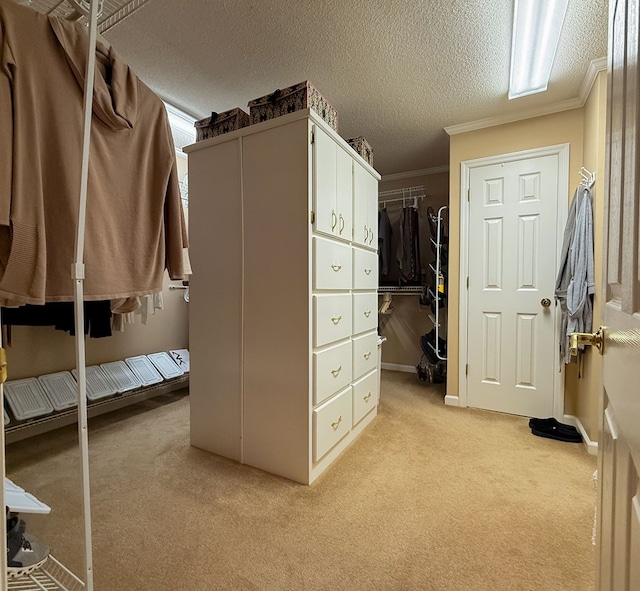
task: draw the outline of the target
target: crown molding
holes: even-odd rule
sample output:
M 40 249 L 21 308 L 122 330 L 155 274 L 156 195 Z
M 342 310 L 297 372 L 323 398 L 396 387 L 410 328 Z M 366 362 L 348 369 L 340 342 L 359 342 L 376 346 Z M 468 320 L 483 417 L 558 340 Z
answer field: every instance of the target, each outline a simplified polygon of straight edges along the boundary
M 586 102 L 599 72 L 607 69 L 607 57 L 591 61 L 579 93 L 579 97 L 546 105 L 525 111 L 491 117 L 471 122 L 450 126 L 444 128 L 445 132 L 450 136 L 504 124 L 528 119 L 582 107 L 584 106 Z
M 587 102 L 590 93 L 600 71 L 607 71 L 607 58 L 605 57 L 604 57 L 591 61 L 580 91 L 579 96 L 582 101 L 583 105 Z
M 446 165 L 441 166 L 405 172 L 386 175 L 381 175 L 381 182 L 392 181 L 425 176 L 447 172 L 449 172 L 449 166 Z

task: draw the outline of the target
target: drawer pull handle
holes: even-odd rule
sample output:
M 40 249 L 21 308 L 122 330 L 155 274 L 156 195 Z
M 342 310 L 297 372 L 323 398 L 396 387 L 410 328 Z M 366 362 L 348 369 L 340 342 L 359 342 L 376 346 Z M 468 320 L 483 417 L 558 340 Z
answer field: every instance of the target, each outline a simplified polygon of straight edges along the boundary
M 336 325 L 339 323 L 342 318 L 341 314 L 340 316 L 335 317 L 331 317 L 331 321 Z
M 337 369 L 331 370 L 331 372 L 334 378 L 337 377 L 342 369 L 342 366 L 339 366 Z
M 363 358 L 364 356 L 365 360 L 368 360 L 370 358 L 371 354 L 371 352 L 369 351 L 365 353 L 364 352 Z
M 366 403 L 370 399 L 372 395 L 371 392 L 367 392 L 369 393 L 363 397 L 363 399 Z
M 371 310 L 369 310 L 364 312 L 365 317 L 369 317 L 371 313 Z
M 342 267 L 341 265 L 337 264 L 332 264 L 331 267 L 335 272 L 339 271 Z
M 331 425 L 331 427 L 335 430 L 336 430 L 342 421 L 342 416 L 339 416 L 338 420 L 336 422 L 332 422 Z
M 368 275 L 372 272 L 372 269 L 364 269 L 365 274 Z
M 339 234 L 342 235 L 345 225 L 345 220 L 341 213 L 339 217 L 340 219 Z
M 334 211 L 333 210 L 331 214 L 332 216 L 332 225 L 331 230 L 333 231 L 335 228 L 337 224 L 337 217 Z

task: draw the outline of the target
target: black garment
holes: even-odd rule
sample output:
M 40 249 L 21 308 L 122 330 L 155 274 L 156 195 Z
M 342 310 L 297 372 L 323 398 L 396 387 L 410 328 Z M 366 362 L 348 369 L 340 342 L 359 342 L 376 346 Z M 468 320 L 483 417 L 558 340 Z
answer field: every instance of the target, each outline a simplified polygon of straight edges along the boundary
M 421 270 L 420 259 L 419 236 L 418 213 L 417 209 L 413 207 L 403 208 L 403 215 L 400 225 L 400 239 L 397 251 L 397 257 L 400 273 L 400 281 L 404 283 L 419 283 Z
M 385 276 L 390 272 L 388 267 L 390 256 L 390 247 L 392 230 L 389 218 L 386 209 L 386 207 L 378 212 L 378 240 L 379 262 L 379 276 Z
M 71 336 L 75 336 L 75 318 L 73 302 L 53 302 L 42 305 L 26 305 L 16 308 L 1 308 L 2 325 L 15 326 L 54 326 L 56 330 L 61 330 L 69 332 Z M 93 338 L 98 338 L 112 336 L 110 300 L 103 300 L 99 301 L 84 301 L 85 334 Z

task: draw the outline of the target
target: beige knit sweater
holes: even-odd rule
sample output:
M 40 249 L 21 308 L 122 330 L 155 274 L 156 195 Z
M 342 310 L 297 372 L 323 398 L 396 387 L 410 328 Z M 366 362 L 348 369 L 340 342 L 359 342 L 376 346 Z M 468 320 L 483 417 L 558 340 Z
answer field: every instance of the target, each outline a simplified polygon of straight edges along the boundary
M 0 0 L 0 289 L 0 304 L 9 305 L 73 300 L 74 285 L 70 272 L 74 261 L 82 157 L 83 103 L 88 36 L 83 25 L 49 17 L 7 0 Z M 183 252 L 187 241 L 178 183 L 173 142 L 162 101 L 140 81 L 112 48 L 107 48 L 97 72 L 94 91 L 85 248 L 85 298 L 89 300 L 124 298 L 160 291 L 165 267 L 172 279 L 184 279 Z

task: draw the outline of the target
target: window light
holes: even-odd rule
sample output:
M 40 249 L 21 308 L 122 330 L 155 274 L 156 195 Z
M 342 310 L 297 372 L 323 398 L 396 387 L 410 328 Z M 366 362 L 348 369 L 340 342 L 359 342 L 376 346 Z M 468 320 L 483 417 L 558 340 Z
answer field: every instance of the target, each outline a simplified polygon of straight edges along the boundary
M 510 76 L 509 99 L 546 91 L 569 0 L 514 0 L 514 12 Z

